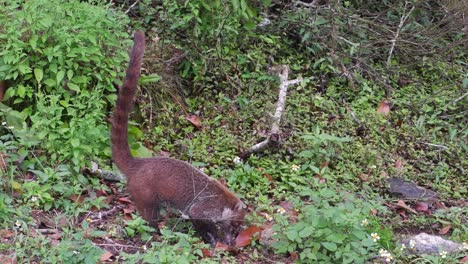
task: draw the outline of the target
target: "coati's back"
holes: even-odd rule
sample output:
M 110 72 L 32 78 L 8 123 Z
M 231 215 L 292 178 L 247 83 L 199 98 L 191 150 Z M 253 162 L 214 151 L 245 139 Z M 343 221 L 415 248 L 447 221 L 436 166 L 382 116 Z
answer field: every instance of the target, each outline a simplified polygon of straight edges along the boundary
M 232 243 L 245 214 L 245 205 L 231 192 L 221 184 L 188 163 L 183 161 L 169 158 L 136 158 L 132 157 L 128 143 L 128 115 L 132 107 L 132 101 L 136 90 L 141 67 L 144 50 L 144 33 L 136 32 L 134 36 L 134 45 L 131 52 L 129 65 L 123 85 L 120 89 L 117 100 L 112 123 L 111 135 L 113 159 L 118 167 L 128 177 L 128 189 L 142 217 L 156 227 L 160 206 L 166 204 L 181 211 L 183 217 L 190 218 L 197 230 L 205 240 L 214 245 L 220 236 L 225 243 Z

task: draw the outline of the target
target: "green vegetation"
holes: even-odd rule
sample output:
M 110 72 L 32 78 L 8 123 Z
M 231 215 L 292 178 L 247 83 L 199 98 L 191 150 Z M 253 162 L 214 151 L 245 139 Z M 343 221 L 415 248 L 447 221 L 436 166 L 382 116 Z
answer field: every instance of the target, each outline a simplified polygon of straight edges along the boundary
M 118 263 L 272 263 L 362 263 L 380 257 L 398 263 L 457 263 L 464 253 L 424 257 L 404 254 L 398 241 L 403 234 L 421 232 L 438 233 L 456 242 L 468 242 L 466 198 L 468 194 L 466 175 L 466 114 L 468 78 L 461 8 L 455 1 L 409 2 L 330 1 L 327 5 L 308 6 L 287 4 L 280 1 L 202 1 L 140 1 L 133 6 L 127 1 L 93 1 L 0 1 L 0 81 L 6 80 L 8 87 L 0 107 L 0 262 L 87 263 L 112 260 Z M 194 233 L 191 227 L 170 210 L 164 212 L 158 233 L 141 219 L 127 196 L 124 183 L 112 183 L 98 178 L 94 166 L 111 171 L 108 118 L 115 99 L 115 87 L 121 83 L 131 39 L 128 33 L 142 27 L 147 30 L 148 44 L 141 85 L 130 131 L 132 154 L 139 156 L 166 155 L 191 162 L 213 177 L 226 180 L 228 186 L 240 196 L 253 211 L 245 224 L 270 230 L 273 235 L 251 240 L 250 245 L 234 251 L 208 248 Z M 238 154 L 267 137 L 272 121 L 268 113 L 274 112 L 279 82 L 267 68 L 282 64 L 290 66 L 290 79 L 303 76 L 304 82 L 289 88 L 281 125 L 280 146 L 240 161 Z M 415 201 L 405 200 L 407 209 L 397 205 L 400 199 L 389 194 L 386 181 L 390 177 L 400 177 L 437 192 L 441 197 L 426 210 L 415 210 Z M 196 113 L 201 121 L 188 118 Z

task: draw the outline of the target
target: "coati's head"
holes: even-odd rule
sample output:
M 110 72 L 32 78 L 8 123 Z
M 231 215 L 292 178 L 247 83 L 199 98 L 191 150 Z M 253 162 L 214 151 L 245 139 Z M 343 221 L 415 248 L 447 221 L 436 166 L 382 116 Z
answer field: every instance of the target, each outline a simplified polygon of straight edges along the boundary
M 243 202 L 239 201 L 233 208 L 225 207 L 223 211 L 222 216 L 219 222 L 220 226 L 220 231 L 221 235 L 220 237 L 223 243 L 230 245 L 234 245 L 236 239 L 238 235 L 241 230 L 241 225 L 243 224 L 245 215 L 247 214 L 246 206 Z

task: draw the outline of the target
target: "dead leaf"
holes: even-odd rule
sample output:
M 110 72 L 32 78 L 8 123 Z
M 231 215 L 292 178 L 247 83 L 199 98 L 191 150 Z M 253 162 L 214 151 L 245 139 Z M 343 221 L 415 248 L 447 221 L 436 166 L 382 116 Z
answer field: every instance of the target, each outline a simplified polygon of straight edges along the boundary
M 128 198 L 130 197 L 122 197 L 118 199 L 118 201 L 124 204 L 130 204 L 133 202 Z
M 444 227 L 438 232 L 440 235 L 444 235 L 448 233 L 452 227 L 450 224 Z
M 406 204 L 403 200 L 399 200 L 396 205 L 401 208 L 411 212 L 415 214 L 417 214 L 417 212 L 407 205 Z
M 0 263 L 5 264 L 17 264 L 17 260 L 14 254 L 10 255 L 6 255 L 0 254 Z
M 102 262 L 108 261 L 113 255 L 113 254 L 108 251 L 106 251 L 101 255 L 100 260 Z
M 383 100 L 382 100 L 377 109 L 377 114 L 381 114 L 385 116 L 388 116 L 390 112 L 390 108 L 391 102 L 385 99 Z
M 361 174 L 360 172 L 359 177 L 361 180 L 361 181 L 366 182 L 368 182 L 369 178 L 368 174 L 362 173 Z
M 397 168 L 399 170 L 401 170 L 403 168 L 403 164 L 402 160 L 399 159 L 395 161 L 395 166 L 394 164 L 395 168 Z
M 8 229 L 3 229 L 1 230 L 0 231 L 0 237 L 1 237 L 5 239 L 13 237 L 15 235 L 14 232 Z
M 159 153 L 159 156 L 164 157 L 170 157 L 171 153 L 170 152 L 161 150 Z
M 59 233 L 53 233 L 47 236 L 53 239 L 51 240 L 59 240 L 61 236 L 61 234 Z
M 281 201 L 279 205 L 286 210 L 293 210 L 294 208 L 293 204 L 291 202 L 287 201 Z
M 68 195 L 68 199 L 69 199 L 74 202 L 80 204 L 83 202 L 85 197 L 83 196 L 85 195 L 79 195 L 73 194 L 69 196 Z
M 376 209 L 372 209 L 371 211 L 371 215 L 375 215 L 374 216 L 377 214 L 377 210 Z
M 218 241 L 215 246 L 215 249 L 218 250 L 229 250 L 229 245 L 223 243 Z
M 185 117 L 187 121 L 188 121 L 193 125 L 198 128 L 201 128 L 202 127 L 202 123 L 201 118 L 197 115 L 188 115 Z
M 429 206 L 427 203 L 421 202 L 416 202 L 413 207 L 416 211 L 422 212 L 426 212 L 428 210 Z
M 243 247 L 249 245 L 254 238 L 259 239 L 261 234 L 261 231 L 264 230 L 260 227 L 255 226 L 251 226 L 241 232 L 240 233 L 237 237 L 235 243 L 236 247 Z
M 213 254 L 210 250 L 206 248 L 202 248 L 202 253 L 204 258 L 211 257 L 213 256 Z
M 296 261 L 298 258 L 298 254 L 295 252 L 289 252 L 290 256 L 290 258 L 292 261 Z
M 263 174 L 266 179 L 271 182 L 273 181 L 273 179 L 272 175 L 271 175 L 267 173 L 266 173 L 264 174 Z

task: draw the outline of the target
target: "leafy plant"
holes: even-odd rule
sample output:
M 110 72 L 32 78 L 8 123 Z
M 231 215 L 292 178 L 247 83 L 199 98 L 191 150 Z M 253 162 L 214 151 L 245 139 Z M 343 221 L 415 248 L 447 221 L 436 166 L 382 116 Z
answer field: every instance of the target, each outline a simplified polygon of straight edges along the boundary
M 277 253 L 285 253 L 292 252 L 298 254 L 300 262 L 305 263 L 364 263 L 376 250 L 378 244 L 373 241 L 365 226 L 362 225 L 363 216 L 369 215 L 372 205 L 361 200 L 355 198 L 351 195 L 339 195 L 335 190 L 329 189 L 323 189 L 316 191 L 308 190 L 302 190 L 301 195 L 310 196 L 311 204 L 303 206 L 301 209 L 296 222 L 290 223 L 287 216 L 281 215 L 277 215 L 276 221 L 279 223 L 274 226 L 274 230 L 278 234 L 274 237 L 278 240 L 272 245 Z
M 108 132 L 104 122 L 104 115 L 107 106 L 115 101 L 114 85 L 125 70 L 122 66 L 127 57 L 125 47 L 128 42 L 128 35 L 124 27 L 128 21 L 121 13 L 110 10 L 102 5 L 93 5 L 79 1 L 36 0 L 19 1 L 2 1 L 2 14 L 0 18 L 0 44 L 3 48 L 0 54 L 0 80 L 7 80 L 8 86 L 5 96 L 8 105 L 21 113 L 18 127 L 13 130 L 26 145 L 31 140 L 24 135 L 34 135 L 32 142 L 40 143 L 44 150 L 51 154 L 48 160 L 52 163 L 71 160 L 73 164 L 72 168 L 76 173 L 90 157 L 109 155 L 108 142 Z M 4 112 L 6 120 L 15 111 Z

